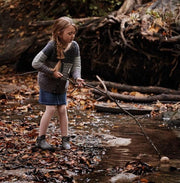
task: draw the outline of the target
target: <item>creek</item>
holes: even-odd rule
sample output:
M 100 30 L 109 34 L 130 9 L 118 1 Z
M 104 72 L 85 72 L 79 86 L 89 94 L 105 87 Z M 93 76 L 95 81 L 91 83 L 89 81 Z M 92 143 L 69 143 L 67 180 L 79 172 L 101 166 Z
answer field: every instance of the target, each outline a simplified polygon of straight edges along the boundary
M 74 111 L 77 116 L 81 116 L 81 119 L 76 119 L 80 125 L 72 125 L 70 128 L 76 131 L 82 131 L 78 133 L 86 133 L 87 137 L 90 136 L 96 136 L 100 134 L 99 143 L 103 143 L 106 149 L 106 153 L 99 164 L 95 169 L 93 173 L 86 175 L 77 177 L 78 183 L 106 183 L 110 182 L 112 174 L 108 171 L 120 167 L 124 167 L 127 162 L 136 161 L 140 160 L 149 164 L 156 168 L 157 172 L 145 176 L 149 182 L 164 183 L 176 183 L 180 182 L 180 176 L 179 172 L 180 164 L 180 151 L 179 140 L 180 129 L 175 127 L 169 128 L 164 121 L 152 120 L 148 115 L 140 116 L 136 116 L 136 118 L 142 125 L 146 133 L 151 139 L 161 153 L 161 155 L 166 156 L 170 158 L 170 164 L 164 166 L 160 164 L 159 158 L 156 152 L 151 145 L 146 139 L 139 127 L 132 118 L 126 115 L 118 114 L 99 113 L 90 111 L 81 111 L 77 110 L 79 111 Z M 104 144 L 103 141 L 107 135 L 112 135 L 113 137 L 122 138 L 119 144 Z M 130 138 L 130 143 L 124 143 L 123 140 L 128 141 Z M 174 167 L 177 171 L 172 171 Z M 87 116 L 92 116 L 88 118 Z

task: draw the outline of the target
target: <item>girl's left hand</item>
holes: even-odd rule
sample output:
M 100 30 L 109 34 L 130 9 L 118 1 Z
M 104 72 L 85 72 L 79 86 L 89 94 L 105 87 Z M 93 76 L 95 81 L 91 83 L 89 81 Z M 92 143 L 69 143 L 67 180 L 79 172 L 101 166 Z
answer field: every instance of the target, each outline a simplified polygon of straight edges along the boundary
M 80 78 L 78 78 L 76 79 L 76 83 L 77 83 L 79 87 L 83 87 L 85 84 L 84 79 Z

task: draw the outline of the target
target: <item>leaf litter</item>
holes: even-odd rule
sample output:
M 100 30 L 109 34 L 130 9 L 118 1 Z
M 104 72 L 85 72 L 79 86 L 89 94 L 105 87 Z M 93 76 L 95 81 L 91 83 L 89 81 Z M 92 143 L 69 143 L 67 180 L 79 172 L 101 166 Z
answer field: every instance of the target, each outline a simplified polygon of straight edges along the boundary
M 30 181 L 41 182 L 75 182 L 74 176 L 82 174 L 86 174 L 93 171 L 94 167 L 101 161 L 101 157 L 105 154 L 105 149 L 101 147 L 95 147 L 88 144 L 82 144 L 75 145 L 72 138 L 76 139 L 76 135 L 72 136 L 71 146 L 72 146 L 71 150 L 61 150 L 61 143 L 60 134 L 58 128 L 56 130 L 57 121 L 53 119 L 48 129 L 53 131 L 53 133 L 48 133 L 47 139 L 56 149 L 54 152 L 41 150 L 35 147 L 35 143 L 38 133 L 39 122 L 44 110 L 41 109 L 37 103 L 39 93 L 39 89 L 37 83 L 37 73 L 20 76 L 15 74 L 7 67 L 4 66 L 0 69 L 4 72 L 0 77 L 0 102 L 1 106 L 0 119 L 0 165 L 0 182 Z M 94 100 L 91 96 L 92 94 L 86 89 L 78 89 L 73 92 L 74 88 L 70 86 L 68 94 L 68 110 L 78 105 L 82 111 L 83 110 L 92 108 Z M 69 122 L 73 124 L 73 121 Z M 87 141 L 83 143 L 89 143 Z

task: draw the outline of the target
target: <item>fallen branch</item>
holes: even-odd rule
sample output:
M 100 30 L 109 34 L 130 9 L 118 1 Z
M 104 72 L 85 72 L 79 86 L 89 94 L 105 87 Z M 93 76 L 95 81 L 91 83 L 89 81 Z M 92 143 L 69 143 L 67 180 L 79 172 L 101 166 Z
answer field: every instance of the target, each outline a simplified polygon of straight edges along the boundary
M 104 89 L 104 91 L 100 92 L 107 96 L 110 100 L 116 103 L 117 107 L 118 107 L 133 119 L 134 119 L 136 123 L 139 127 L 141 130 L 141 131 L 145 137 L 148 142 L 149 142 L 156 152 L 158 154 L 159 158 L 161 158 L 161 154 L 160 152 L 149 137 L 145 132 L 142 125 L 141 124 L 136 118 L 134 115 L 133 115 L 128 111 L 120 106 L 116 99 L 113 98 L 110 93 L 107 89 L 106 85 L 105 84 L 98 75 L 97 77 L 96 75 L 97 78 L 101 83 Z M 99 92 L 99 88 L 97 91 Z
M 39 21 L 31 23 L 30 26 L 36 27 L 43 26 L 48 26 L 52 25 L 55 21 L 56 20 L 48 20 L 44 21 Z M 100 17 L 89 17 L 85 18 L 81 18 L 73 19 L 77 24 L 84 23 L 87 21 L 98 19 Z
M 146 103 L 151 103 L 159 100 L 160 101 L 180 101 L 180 95 L 177 95 L 163 94 L 158 95 L 150 96 L 145 97 L 147 96 L 142 97 L 144 96 L 139 97 L 127 95 L 125 95 L 117 93 L 109 92 L 109 95 L 117 100 L 119 100 L 127 102 L 131 102 Z M 98 90 L 93 89 L 92 92 L 99 95 L 102 95 L 103 89 L 102 92 L 96 91 Z
M 126 91 L 130 92 L 135 91 L 143 93 L 150 93 L 157 94 L 161 94 L 165 93 L 163 94 L 179 95 L 180 93 L 180 91 L 167 88 L 154 86 L 134 86 L 122 84 L 108 81 L 104 81 L 104 82 L 107 87 L 107 88 L 111 88 L 116 89 L 120 91 Z M 94 86 L 96 86 L 100 85 L 100 82 L 87 82 L 90 84 Z

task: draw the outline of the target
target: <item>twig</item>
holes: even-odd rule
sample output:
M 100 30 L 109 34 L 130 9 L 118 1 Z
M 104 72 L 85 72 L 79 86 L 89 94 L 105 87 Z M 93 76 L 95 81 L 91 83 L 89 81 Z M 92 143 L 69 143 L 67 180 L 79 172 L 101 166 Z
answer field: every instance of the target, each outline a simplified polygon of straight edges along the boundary
M 35 71 L 31 71 L 19 74 L 15 74 L 19 76 L 28 74 L 37 73 L 38 71 L 36 69 Z
M 103 94 L 106 94 L 109 98 L 111 100 L 116 103 L 117 106 L 123 111 L 135 120 L 136 123 L 140 128 L 143 134 L 147 140 L 149 142 L 156 152 L 158 154 L 159 158 L 161 158 L 161 154 L 157 148 L 149 137 L 145 132 L 140 122 L 136 119 L 134 115 L 133 115 L 129 112 L 121 107 L 117 101 L 118 100 L 116 100 L 113 98 L 112 97 L 109 93 L 107 89 L 107 88 L 104 83 L 100 78 L 99 76 L 96 76 L 103 86 L 105 91 L 104 90 Z M 92 86 L 91 87 L 96 89 L 98 89 Z M 87 86 L 90 87 L 90 85 Z M 100 89 L 101 93 L 103 92 L 101 91 Z

